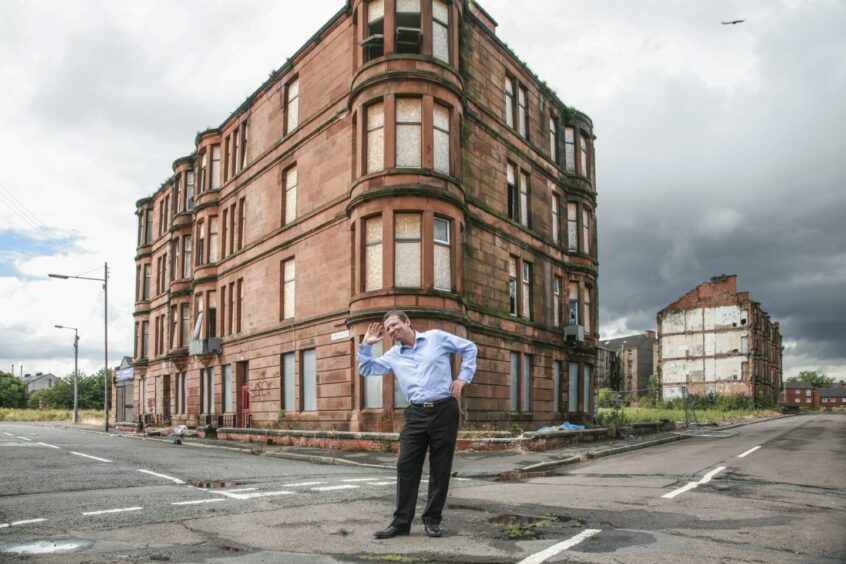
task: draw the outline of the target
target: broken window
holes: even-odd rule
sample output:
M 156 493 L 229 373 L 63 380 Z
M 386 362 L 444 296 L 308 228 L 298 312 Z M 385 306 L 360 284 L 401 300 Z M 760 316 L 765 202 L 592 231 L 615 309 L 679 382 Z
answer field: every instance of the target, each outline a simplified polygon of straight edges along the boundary
M 558 143 L 557 120 L 554 115 L 550 115 L 549 120 L 549 143 L 550 157 L 554 163 L 558 163 L 558 150 L 557 145 Z
M 420 54 L 422 43 L 420 0 L 397 0 L 395 17 L 396 25 L 396 53 L 415 54 Z
M 517 202 L 516 167 L 510 161 L 507 165 L 507 213 L 509 218 L 516 221 L 517 219 L 517 212 L 518 206 Z
M 522 137 L 527 138 L 528 116 L 528 94 L 526 88 L 521 85 L 518 88 L 518 131 Z
M 509 313 L 513 315 L 518 315 L 517 284 L 517 263 L 518 259 L 513 256 L 509 256 L 509 283 L 508 287 L 509 297 Z
M 361 43 L 364 49 L 364 60 L 369 61 L 384 55 L 384 0 L 370 0 L 367 4 L 367 36 Z
M 552 238 L 555 244 L 559 244 L 560 238 L 560 196 L 556 194 L 552 194 L 551 216 L 552 232 Z
M 582 240 L 581 249 L 583 253 L 590 254 L 591 230 L 591 209 L 583 205 L 582 212 Z
M 214 190 L 219 189 L 221 184 L 220 146 L 215 144 L 212 148 L 211 177 L 211 189 Z
M 578 226 L 577 203 L 573 202 L 569 202 L 567 205 L 568 236 L 567 246 L 568 250 L 575 251 L 578 249 Z
M 589 176 L 588 161 L 589 141 L 587 136 L 583 132 L 580 136 L 580 168 L 579 173 L 584 176 Z
M 505 117 L 506 125 L 513 128 L 514 126 L 514 79 L 506 75 L 505 80 Z
M 571 173 L 575 173 L 575 131 L 573 127 L 565 127 L 565 170 Z
M 528 175 L 522 171 L 520 173 L 520 198 L 519 202 L 520 216 L 520 222 L 523 226 L 528 228 L 530 219 L 529 218 L 529 180 Z
M 558 328 L 561 324 L 561 277 L 555 276 L 553 283 L 553 326 Z

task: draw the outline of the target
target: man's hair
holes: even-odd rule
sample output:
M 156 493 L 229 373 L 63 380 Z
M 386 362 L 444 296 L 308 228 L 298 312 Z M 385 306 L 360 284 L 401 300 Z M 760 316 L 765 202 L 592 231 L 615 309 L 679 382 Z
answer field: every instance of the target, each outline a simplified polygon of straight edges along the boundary
M 383 319 L 383 324 L 390 316 L 395 316 L 402 322 L 409 322 L 410 324 L 410 319 L 407 314 L 403 311 L 399 310 L 391 310 L 384 314 Z

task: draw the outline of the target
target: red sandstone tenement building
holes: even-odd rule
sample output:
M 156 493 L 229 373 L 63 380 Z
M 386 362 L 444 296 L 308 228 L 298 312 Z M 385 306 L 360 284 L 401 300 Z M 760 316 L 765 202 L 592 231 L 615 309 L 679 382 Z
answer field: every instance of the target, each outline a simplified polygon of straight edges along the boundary
M 467 428 L 535 428 L 592 412 L 592 379 L 597 331 L 597 276 L 593 133 L 590 118 L 564 104 L 495 36 L 496 21 L 468 0 L 351 0 L 218 127 L 197 134 L 195 152 L 174 161 L 173 173 L 152 196 L 138 200 L 137 292 L 135 314 L 136 347 L 132 375 L 120 380 L 115 409 L 118 422 L 143 417 L 156 422 L 357 431 L 394 431 L 401 427 L 404 399 L 395 393 L 392 376 L 364 379 L 357 374 L 355 352 L 368 324 L 393 307 L 408 311 L 418 331 L 436 326 L 466 337 L 479 344 L 478 371 L 461 404 Z
M 721 275 L 701 284 L 659 312 L 657 318 L 659 333 L 659 375 L 664 399 L 679 397 L 686 386 L 689 394 L 712 394 L 721 395 L 744 394 L 754 398 L 765 398 L 778 402 L 782 380 L 782 341 L 778 322 L 772 322 L 760 303 L 750 299 L 748 292 L 737 292 L 737 275 Z

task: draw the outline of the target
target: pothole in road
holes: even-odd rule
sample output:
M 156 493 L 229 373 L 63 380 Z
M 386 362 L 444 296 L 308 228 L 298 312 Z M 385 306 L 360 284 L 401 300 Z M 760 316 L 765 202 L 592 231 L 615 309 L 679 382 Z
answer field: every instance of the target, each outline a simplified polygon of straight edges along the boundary
M 500 532 L 511 540 L 535 540 L 543 538 L 545 532 L 555 533 L 549 529 L 559 529 L 563 526 L 585 527 L 585 520 L 564 516 L 555 515 L 535 516 L 515 514 L 502 514 L 488 520 Z
M 222 480 L 218 481 L 194 482 L 190 483 L 192 486 L 203 489 L 210 489 L 214 490 L 219 489 L 226 489 L 235 487 L 244 484 L 244 482 L 237 481 L 231 480 Z

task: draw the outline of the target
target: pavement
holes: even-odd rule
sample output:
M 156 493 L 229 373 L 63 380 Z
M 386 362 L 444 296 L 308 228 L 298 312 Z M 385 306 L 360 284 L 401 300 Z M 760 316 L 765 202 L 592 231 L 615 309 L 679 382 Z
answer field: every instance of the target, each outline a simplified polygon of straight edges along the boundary
M 793 415 L 778 416 L 752 419 L 688 432 L 681 430 L 586 443 L 537 452 L 525 451 L 456 451 L 453 463 L 453 475 L 457 477 L 497 480 L 517 480 L 552 472 L 561 466 L 673 442 L 694 436 L 730 436 L 732 429 L 740 426 Z M 357 466 L 395 470 L 398 453 L 270 445 L 261 443 L 186 436 L 181 439 L 181 445 L 174 445 L 175 448 L 207 448 L 229 450 L 247 454 L 305 461 L 314 463 Z M 151 436 L 145 433 L 109 431 L 131 439 L 158 441 L 174 443 L 170 436 Z M 100 432 L 97 426 L 81 425 L 72 426 L 62 423 L 64 427 Z

